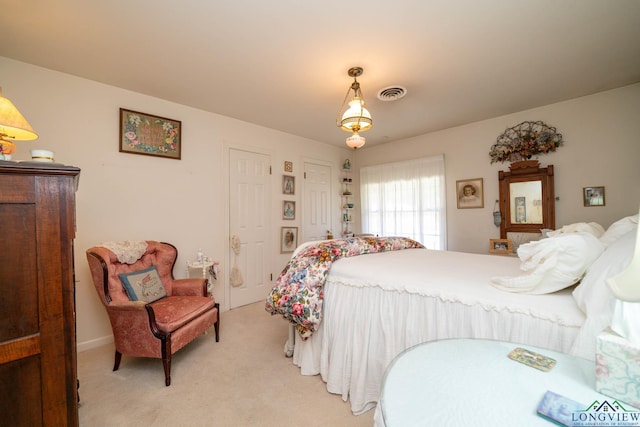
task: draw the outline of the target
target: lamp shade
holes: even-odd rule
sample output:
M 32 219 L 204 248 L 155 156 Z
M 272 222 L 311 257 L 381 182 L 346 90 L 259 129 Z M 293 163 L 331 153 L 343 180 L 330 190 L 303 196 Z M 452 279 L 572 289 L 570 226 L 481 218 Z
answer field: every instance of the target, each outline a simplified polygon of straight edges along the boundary
M 38 138 L 38 136 L 27 121 L 10 100 L 2 96 L 2 92 L 0 87 L 0 140 L 33 140 Z
M 366 139 L 358 134 L 357 132 L 354 132 L 354 134 L 346 139 L 346 143 L 348 147 L 355 149 L 353 150 L 360 148 L 365 145 L 366 141 Z
M 349 106 L 342 116 L 340 124 L 342 129 L 346 131 L 364 131 L 368 129 L 372 126 L 372 120 L 371 115 L 364 105 L 364 101 L 360 97 L 355 97 L 349 102 Z

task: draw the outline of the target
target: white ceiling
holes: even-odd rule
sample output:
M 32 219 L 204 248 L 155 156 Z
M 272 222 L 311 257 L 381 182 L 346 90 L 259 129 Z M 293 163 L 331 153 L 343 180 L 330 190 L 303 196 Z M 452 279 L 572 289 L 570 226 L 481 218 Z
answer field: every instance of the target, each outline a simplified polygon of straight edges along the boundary
M 347 134 L 335 126 L 338 109 L 352 80 L 346 70 L 355 65 L 365 68 L 359 80 L 375 125 L 364 134 L 368 146 L 498 116 L 640 82 L 640 0 L 293 0 L 0 0 L 0 55 L 320 141 L 342 146 Z M 407 95 L 399 101 L 385 102 L 376 99 L 377 91 L 392 84 L 407 87 Z

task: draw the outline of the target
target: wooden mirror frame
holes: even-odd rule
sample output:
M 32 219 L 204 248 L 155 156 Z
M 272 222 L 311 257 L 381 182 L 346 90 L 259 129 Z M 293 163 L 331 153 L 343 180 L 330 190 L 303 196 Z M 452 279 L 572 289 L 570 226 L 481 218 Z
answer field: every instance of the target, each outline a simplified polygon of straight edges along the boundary
M 554 177 L 553 164 L 541 169 L 538 160 L 528 160 L 510 164 L 510 171 L 499 171 L 500 208 L 502 219 L 500 226 L 500 233 L 501 239 L 507 239 L 507 233 L 540 233 L 542 229 L 555 229 L 555 212 Z M 542 223 L 519 223 L 511 222 L 511 204 L 510 185 L 514 183 L 532 181 L 540 181 L 542 193 L 541 201 L 542 205 Z

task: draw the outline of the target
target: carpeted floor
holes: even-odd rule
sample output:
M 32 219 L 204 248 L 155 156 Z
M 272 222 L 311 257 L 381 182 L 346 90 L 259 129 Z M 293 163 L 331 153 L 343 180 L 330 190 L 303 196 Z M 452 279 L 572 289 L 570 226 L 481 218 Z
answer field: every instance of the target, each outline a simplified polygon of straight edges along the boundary
M 172 361 L 172 385 L 165 388 L 162 364 L 159 359 L 144 359 L 123 356 L 119 371 L 112 372 L 114 352 L 112 344 L 77 354 L 81 401 L 79 409 L 80 425 L 88 427 L 117 426 L 286 426 L 294 425 L 315 426 L 371 426 L 373 422 L 373 410 L 359 416 L 352 415 L 348 401 L 344 403 L 339 395 L 330 394 L 320 376 L 302 376 L 296 366 L 284 354 L 283 349 L 287 336 L 287 322 L 280 317 L 269 315 L 264 309 L 264 303 L 260 302 L 222 313 L 220 342 L 215 342 L 213 331 L 197 339 L 175 354 Z

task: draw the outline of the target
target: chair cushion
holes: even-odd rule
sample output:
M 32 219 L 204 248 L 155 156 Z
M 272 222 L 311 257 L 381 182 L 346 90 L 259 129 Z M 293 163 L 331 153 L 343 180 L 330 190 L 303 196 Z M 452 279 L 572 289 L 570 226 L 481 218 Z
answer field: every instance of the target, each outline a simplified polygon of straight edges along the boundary
M 167 295 L 166 291 L 161 281 L 157 270 L 155 266 L 141 270 L 129 273 L 121 273 L 119 276 L 124 286 L 125 290 L 131 301 L 139 301 L 152 302 L 164 297 Z
M 161 332 L 168 333 L 172 332 L 209 310 L 213 309 L 215 302 L 212 298 L 203 296 L 171 296 L 156 301 L 151 304 L 155 317 L 156 322 Z

